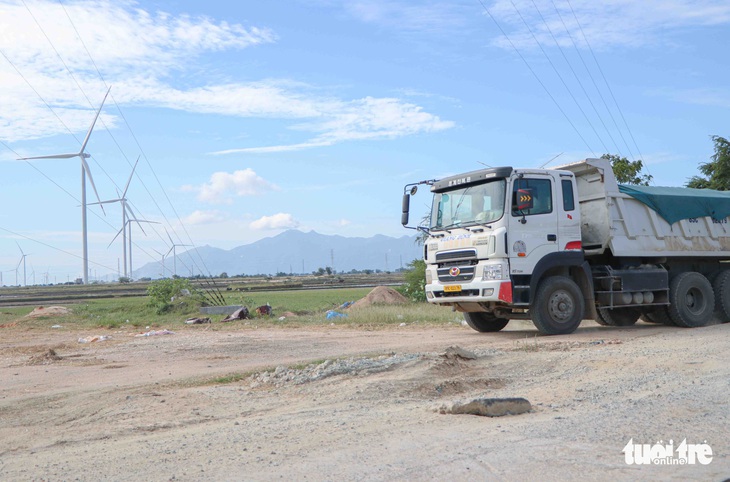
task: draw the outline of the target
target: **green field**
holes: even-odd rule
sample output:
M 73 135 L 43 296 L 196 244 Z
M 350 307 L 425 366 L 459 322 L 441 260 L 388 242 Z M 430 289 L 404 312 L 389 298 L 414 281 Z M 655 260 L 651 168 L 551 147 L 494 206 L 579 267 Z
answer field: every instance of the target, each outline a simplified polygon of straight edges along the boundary
M 408 303 L 404 305 L 371 306 L 357 310 L 339 310 L 348 317 L 327 319 L 326 312 L 337 308 L 345 302 L 358 300 L 370 292 L 372 288 L 341 288 L 286 291 L 230 292 L 225 293 L 226 302 L 232 305 L 246 305 L 254 315 L 254 319 L 224 324 L 217 323 L 225 316 L 221 315 L 210 315 L 214 327 L 265 327 L 329 326 L 333 324 L 338 326 L 379 327 L 419 324 L 438 324 L 461 323 L 461 314 L 454 313 L 449 309 L 422 303 Z M 77 304 L 65 305 L 73 311 L 68 315 L 34 319 L 24 318 L 35 306 L 11 308 L 4 307 L 0 313 L 0 326 L 10 327 L 15 326 L 30 329 L 39 328 L 46 329 L 54 325 L 61 325 L 67 328 L 118 328 L 126 326 L 138 329 L 147 327 L 177 329 L 189 327 L 183 323 L 188 317 L 203 316 L 196 307 L 177 305 L 170 311 L 160 314 L 149 303 L 148 296 L 93 300 Z M 272 306 L 274 315 L 270 317 L 255 317 L 255 308 L 267 303 Z M 297 316 L 279 320 L 283 312 L 294 312 Z

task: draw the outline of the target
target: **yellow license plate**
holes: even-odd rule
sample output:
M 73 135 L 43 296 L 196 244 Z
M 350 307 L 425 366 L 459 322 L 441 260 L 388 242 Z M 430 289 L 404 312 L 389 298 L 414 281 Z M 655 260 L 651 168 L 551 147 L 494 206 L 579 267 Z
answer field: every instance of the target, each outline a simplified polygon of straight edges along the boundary
M 458 292 L 462 291 L 462 289 L 461 285 L 448 285 L 444 287 L 444 291 L 449 292 Z

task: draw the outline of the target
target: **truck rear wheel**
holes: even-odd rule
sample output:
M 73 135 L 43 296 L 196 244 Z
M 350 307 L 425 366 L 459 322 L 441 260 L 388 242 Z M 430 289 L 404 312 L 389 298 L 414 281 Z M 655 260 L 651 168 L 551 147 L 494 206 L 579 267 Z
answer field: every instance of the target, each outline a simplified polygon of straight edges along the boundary
M 649 311 L 643 314 L 641 318 L 644 322 L 659 324 L 663 324 L 667 326 L 676 326 L 670 317 L 667 310 L 666 306 L 660 306 L 659 308 Z
M 641 315 L 641 313 L 638 309 L 632 308 L 616 308 L 612 309 L 606 308 L 599 308 L 597 311 L 598 317 L 603 319 L 600 321 L 597 320 L 599 324 L 611 326 L 629 326 L 634 325 Z
M 538 287 L 533 305 L 530 310 L 533 323 L 541 333 L 549 335 L 569 334 L 575 331 L 580 324 L 585 310 L 585 302 L 582 294 L 578 286 L 572 279 L 562 276 L 553 276 L 542 281 Z
M 472 313 L 464 313 L 464 317 L 466 322 L 470 327 L 479 332 L 496 332 L 502 330 L 508 323 L 510 319 L 499 318 L 490 313 L 482 312 L 474 312 Z
M 671 318 L 677 326 L 690 328 L 705 326 L 711 323 L 712 317 L 715 307 L 715 300 L 711 283 L 703 275 L 697 272 L 685 272 L 676 276 L 670 283 L 670 303 L 668 311 Z
M 713 283 L 713 290 L 715 298 L 715 316 L 723 323 L 730 321 L 730 270 L 726 270 L 717 275 Z

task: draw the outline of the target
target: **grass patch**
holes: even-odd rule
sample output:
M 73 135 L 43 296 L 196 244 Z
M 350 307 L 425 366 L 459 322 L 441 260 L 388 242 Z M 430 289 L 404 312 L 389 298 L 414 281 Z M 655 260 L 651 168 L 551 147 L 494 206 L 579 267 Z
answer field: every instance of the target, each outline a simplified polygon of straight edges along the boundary
M 243 326 L 264 328 L 277 327 L 292 328 L 314 326 L 348 326 L 374 329 L 401 325 L 437 325 L 460 324 L 463 316 L 446 308 L 419 302 L 410 302 L 403 305 L 373 305 L 359 309 L 340 310 L 348 316 L 344 318 L 326 319 L 326 311 L 337 308 L 345 302 L 358 300 L 370 292 L 372 288 L 344 288 L 338 289 L 283 291 L 268 291 L 240 294 L 227 294 L 227 301 L 231 304 L 240 304 L 248 307 L 255 316 L 255 307 L 269 303 L 273 308 L 274 316 L 224 324 L 219 323 L 223 315 L 210 316 L 213 324 L 205 327 L 213 329 L 239 329 Z M 39 318 L 24 318 L 35 306 L 4 308 L 0 311 L 0 325 L 30 329 L 47 329 L 54 325 L 79 329 L 104 328 L 115 329 L 127 326 L 138 329 L 163 327 L 173 329 L 189 328 L 182 323 L 188 318 L 201 315 L 196 307 L 182 304 L 167 312 L 158 314 L 146 296 L 136 297 L 110 298 L 65 305 L 72 311 L 70 315 Z M 288 311 L 299 315 L 279 321 L 281 314 Z M 197 325 L 189 329 L 199 329 Z

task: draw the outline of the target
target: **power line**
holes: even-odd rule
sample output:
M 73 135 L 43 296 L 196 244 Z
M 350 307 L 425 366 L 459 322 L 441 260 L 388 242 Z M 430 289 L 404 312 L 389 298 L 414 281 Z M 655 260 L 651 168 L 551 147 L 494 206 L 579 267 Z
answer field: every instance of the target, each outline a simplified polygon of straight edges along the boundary
M 643 157 L 632 133 L 611 88 L 594 52 L 572 6 L 570 0 L 566 0 L 570 8 L 574 18 L 578 26 L 591 54 L 611 96 L 630 136 L 639 154 L 639 158 Z M 624 138 L 624 143 L 626 144 L 630 154 L 635 161 L 636 159 L 630 149 Z M 622 138 L 623 140 L 623 134 L 621 134 Z M 647 167 L 647 173 L 649 171 Z
M 607 150 L 602 140 L 598 134 L 595 128 L 573 94 L 571 90 L 548 55 L 540 42 L 531 29 L 513 0 L 510 0 L 513 7 L 529 32 L 537 44 L 546 59 L 574 102 L 591 128 L 603 146 Z M 591 149 L 591 150 L 595 157 L 595 152 Z
M 609 137 L 618 151 L 618 147 L 603 119 L 585 88 L 583 84 L 565 53 L 562 47 L 556 38 L 553 32 L 545 18 L 535 2 L 535 0 L 531 0 L 536 11 L 537 11 L 552 39 L 572 73 L 575 79 L 596 115 L 606 131 Z M 604 148 L 608 151 L 607 147 L 599 137 Z
M 593 152 L 593 150 L 577 128 L 557 101 L 553 96 L 522 54 L 517 48 L 496 19 L 491 13 L 482 0 L 478 0 L 485 11 L 489 16 L 523 62 L 541 86 L 545 92 L 568 122 L 579 137 L 587 147 L 589 151 Z
M 611 110 L 608 105 L 599 87 L 598 86 L 592 73 L 584 59 L 578 46 L 554 1 L 555 0 L 551 0 L 554 8 L 567 34 L 571 41 L 574 48 L 592 83 L 612 121 L 617 131 L 621 134 L 620 129 Z M 602 122 L 607 131 L 619 154 L 623 157 L 621 150 L 611 134 L 609 128 Z

